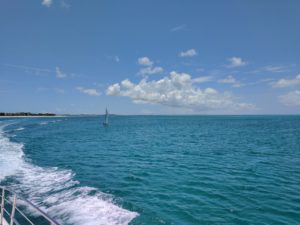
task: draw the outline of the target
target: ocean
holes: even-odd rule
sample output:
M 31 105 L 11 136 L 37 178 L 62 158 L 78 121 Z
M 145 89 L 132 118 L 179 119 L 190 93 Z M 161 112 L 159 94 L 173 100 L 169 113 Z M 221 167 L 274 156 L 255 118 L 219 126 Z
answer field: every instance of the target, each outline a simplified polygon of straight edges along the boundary
M 59 222 L 68 225 L 140 225 L 171 224 L 187 225 L 191 224 L 208 225 L 256 225 L 277 224 L 295 225 L 300 224 L 300 116 L 116 116 L 112 115 L 109 119 L 110 124 L 107 128 L 102 126 L 103 116 L 78 117 L 12 118 L 0 118 L 0 185 L 9 187 L 38 206 Z

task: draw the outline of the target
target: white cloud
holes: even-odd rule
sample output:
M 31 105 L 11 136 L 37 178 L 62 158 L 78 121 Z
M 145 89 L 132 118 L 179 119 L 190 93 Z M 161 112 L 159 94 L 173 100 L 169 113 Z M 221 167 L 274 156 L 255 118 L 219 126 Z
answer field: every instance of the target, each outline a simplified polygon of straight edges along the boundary
M 53 71 L 49 69 L 33 67 L 21 65 L 9 64 L 3 64 L 3 65 L 13 68 L 22 70 L 26 73 L 38 76 L 47 76 L 51 73 L 53 73 Z
M 42 6 L 43 5 L 47 7 L 50 7 L 52 5 L 53 1 L 51 0 L 43 0 L 42 2 Z
M 213 77 L 211 76 L 201 76 L 203 77 L 194 78 L 192 81 L 195 83 L 201 83 L 208 82 L 213 80 Z
M 226 78 L 218 80 L 219 83 L 230 84 L 234 87 L 240 87 L 243 85 L 231 75 L 227 76 Z
M 97 89 L 89 88 L 77 87 L 76 89 L 82 93 L 92 96 L 99 96 L 102 94 L 96 90 Z
M 138 73 L 140 75 L 146 76 L 144 75 L 150 75 L 159 73 L 163 72 L 163 68 L 158 66 L 154 66 L 153 64 L 155 64 L 147 57 L 142 57 L 138 58 L 138 64 L 146 67 L 143 68 L 142 67 Z
M 227 60 L 231 63 L 227 66 L 230 67 L 239 67 L 243 66 L 247 64 L 248 63 L 244 61 L 239 57 L 232 57 Z
M 108 95 L 116 95 L 114 96 L 120 95 L 121 88 L 119 84 L 120 83 L 114 83 L 116 84 L 111 85 L 107 88 L 106 93 Z M 130 81 L 126 79 L 127 80 L 123 80 L 122 83 L 127 82 L 129 82 L 129 85 L 131 85 L 131 82 Z
M 281 66 L 267 66 L 263 68 L 264 71 L 276 73 L 286 72 L 289 70 L 285 67 Z
M 148 75 L 155 74 L 163 72 L 163 68 L 161 67 L 155 67 L 149 66 L 151 67 L 147 67 L 140 69 L 140 70 L 138 74 L 143 75 Z
M 174 27 L 169 31 L 174 32 L 185 29 L 186 28 L 186 24 L 181 25 L 176 27 Z
M 153 64 L 153 62 L 147 57 L 142 57 L 138 58 L 138 64 L 145 66 L 152 66 Z
M 248 73 L 266 73 L 264 72 L 273 73 L 279 73 L 288 72 L 292 69 L 291 68 L 295 66 L 294 64 L 289 64 L 291 65 L 270 65 L 262 67 Z
M 241 103 L 237 102 L 235 97 L 226 92 L 220 93 L 216 90 L 212 88 L 199 89 L 194 85 L 197 81 L 193 80 L 189 74 L 183 73 L 171 72 L 170 75 L 159 80 L 153 80 L 149 81 L 145 78 L 136 84 L 127 79 L 122 81 L 121 83 L 117 83 L 109 86 L 106 91 L 106 95 L 123 96 L 131 98 L 136 103 L 153 103 L 175 107 L 192 109 L 196 111 L 226 109 L 234 110 L 245 109 L 251 109 L 256 108 L 251 104 Z
M 61 71 L 60 67 L 56 66 L 55 73 L 56 71 L 56 77 L 60 79 L 63 78 L 65 78 L 67 75 Z
M 183 52 L 180 52 L 179 55 L 181 57 L 192 57 L 197 55 L 197 53 L 195 49 L 190 49 Z
M 114 57 L 115 62 L 120 62 L 120 58 L 117 56 Z
M 284 104 L 288 106 L 300 106 L 300 91 L 298 90 L 294 91 L 293 91 L 279 97 L 280 101 Z
M 271 83 L 271 85 L 275 88 L 279 88 L 290 87 L 295 86 L 300 84 L 300 74 L 298 75 L 293 79 L 281 79 L 275 82 Z

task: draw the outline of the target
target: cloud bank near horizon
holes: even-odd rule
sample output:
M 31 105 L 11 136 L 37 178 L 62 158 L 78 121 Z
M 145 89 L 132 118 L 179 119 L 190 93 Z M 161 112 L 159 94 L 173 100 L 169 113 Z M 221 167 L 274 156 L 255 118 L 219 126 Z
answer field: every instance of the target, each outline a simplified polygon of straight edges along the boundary
M 236 111 L 244 109 L 250 110 L 254 110 L 256 107 L 252 104 L 239 102 L 235 96 L 228 92 L 219 92 L 215 89 L 209 87 L 201 89 L 196 85 L 201 78 L 192 79 L 191 75 L 184 73 L 178 73 L 174 71 L 170 73 L 170 75 L 158 80 L 149 80 L 146 78 L 142 79 L 140 82 L 135 84 L 128 79 L 123 80 L 122 82 L 111 85 L 106 89 L 106 94 L 112 96 L 119 96 L 128 97 L 133 100 L 134 103 L 149 103 L 181 108 L 186 108 L 191 109 L 194 111 L 223 110 L 223 109 Z

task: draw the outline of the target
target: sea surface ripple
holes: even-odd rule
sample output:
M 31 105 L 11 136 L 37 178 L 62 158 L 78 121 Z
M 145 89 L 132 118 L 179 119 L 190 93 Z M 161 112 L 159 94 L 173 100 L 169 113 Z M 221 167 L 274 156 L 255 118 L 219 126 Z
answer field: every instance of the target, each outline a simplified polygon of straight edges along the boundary
M 64 224 L 131 224 L 135 225 L 150 224 L 158 224 L 251 225 L 279 224 L 294 225 L 300 224 L 300 116 L 117 116 L 111 115 L 109 127 L 102 127 L 103 117 L 26 118 L 22 119 L 0 119 L 0 177 L 1 185 L 9 186 L 31 200 Z

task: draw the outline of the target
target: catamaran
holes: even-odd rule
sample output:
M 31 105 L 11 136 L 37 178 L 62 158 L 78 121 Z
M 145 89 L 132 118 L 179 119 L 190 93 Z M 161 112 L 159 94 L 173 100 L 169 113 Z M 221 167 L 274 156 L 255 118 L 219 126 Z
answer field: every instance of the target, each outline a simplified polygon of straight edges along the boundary
M 108 112 L 107 107 L 105 113 L 105 118 L 103 124 L 104 126 L 108 126 Z

